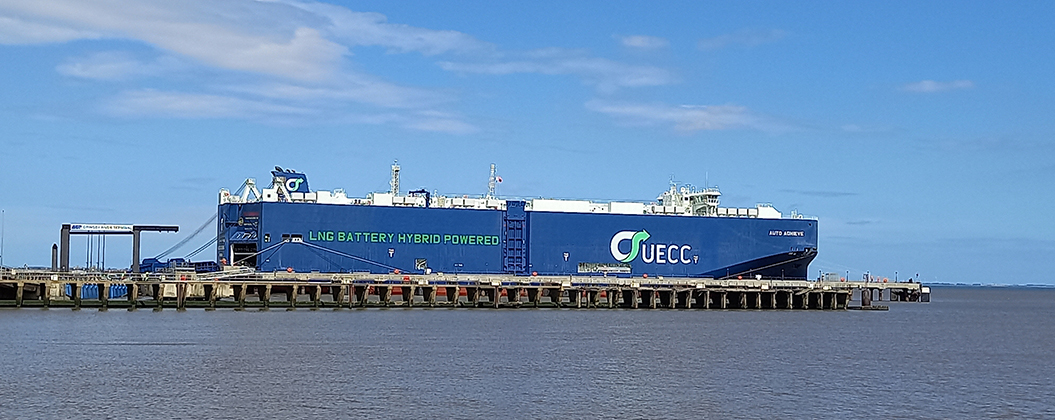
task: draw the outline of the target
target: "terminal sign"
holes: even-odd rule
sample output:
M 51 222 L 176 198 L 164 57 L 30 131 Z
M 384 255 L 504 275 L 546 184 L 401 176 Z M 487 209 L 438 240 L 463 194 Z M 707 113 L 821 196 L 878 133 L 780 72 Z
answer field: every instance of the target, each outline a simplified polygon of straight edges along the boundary
M 70 233 L 104 233 L 117 234 L 124 233 L 129 234 L 133 233 L 133 225 L 100 224 L 71 224 L 70 229 Z

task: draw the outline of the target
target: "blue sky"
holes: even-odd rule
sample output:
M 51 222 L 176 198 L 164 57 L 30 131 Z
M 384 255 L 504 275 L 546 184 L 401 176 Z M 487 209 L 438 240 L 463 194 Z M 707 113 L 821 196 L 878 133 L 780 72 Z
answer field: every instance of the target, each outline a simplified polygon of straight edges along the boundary
M 653 200 L 671 180 L 721 187 L 725 206 L 749 206 L 768 201 L 787 214 L 793 210 L 820 218 L 820 253 L 811 270 L 905 276 L 918 272 L 924 281 L 980 283 L 1055 283 L 1055 224 L 1048 213 L 1055 205 L 1055 85 L 1050 74 L 1055 65 L 1055 7 L 1049 2 L 619 2 L 368 1 L 352 2 L 249 1 L 0 1 L 0 206 L 5 212 L 5 265 L 48 265 L 61 222 L 179 224 L 184 233 L 146 235 L 142 254 L 153 255 L 173 244 L 214 214 L 219 187 L 236 189 L 247 176 L 266 184 L 274 164 L 306 172 L 314 189 L 344 188 L 354 196 L 387 189 L 389 164 L 399 158 L 404 188 L 425 187 L 449 194 L 483 194 L 490 162 L 498 164 L 503 196 Z M 107 242 L 107 265 L 127 267 L 131 240 L 114 237 Z M 85 239 L 74 239 L 72 264 L 84 263 Z M 175 254 L 187 253 L 208 240 L 202 237 Z

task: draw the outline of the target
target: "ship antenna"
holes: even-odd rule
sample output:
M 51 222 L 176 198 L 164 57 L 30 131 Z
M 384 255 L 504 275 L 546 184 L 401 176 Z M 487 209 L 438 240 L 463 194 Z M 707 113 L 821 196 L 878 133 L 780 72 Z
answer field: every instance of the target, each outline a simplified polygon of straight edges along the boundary
M 494 198 L 495 194 L 496 184 L 496 166 L 493 162 L 490 166 L 490 173 L 488 183 L 488 190 L 486 198 L 491 199 L 489 198 Z
M 394 196 L 398 196 L 400 188 L 399 181 L 400 166 L 398 164 L 398 160 L 394 160 L 394 162 L 391 167 L 391 182 L 390 180 L 391 194 Z

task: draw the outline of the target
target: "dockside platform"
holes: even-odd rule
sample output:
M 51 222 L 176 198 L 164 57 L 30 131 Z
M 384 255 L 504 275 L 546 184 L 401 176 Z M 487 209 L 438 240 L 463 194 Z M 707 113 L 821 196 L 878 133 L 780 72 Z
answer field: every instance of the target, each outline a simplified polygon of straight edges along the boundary
M 534 276 L 443 274 L 403 274 L 260 272 L 236 269 L 202 274 L 183 272 L 136 274 L 120 272 L 68 272 L 5 269 L 0 274 L 0 307 L 93 308 L 211 309 L 287 308 L 324 309 L 390 307 L 528 308 L 533 307 L 663 309 L 849 310 L 854 293 L 859 292 L 861 306 L 869 306 L 873 300 L 907 301 L 930 302 L 930 288 L 918 283 L 835 282 L 795 280 L 577 276 Z

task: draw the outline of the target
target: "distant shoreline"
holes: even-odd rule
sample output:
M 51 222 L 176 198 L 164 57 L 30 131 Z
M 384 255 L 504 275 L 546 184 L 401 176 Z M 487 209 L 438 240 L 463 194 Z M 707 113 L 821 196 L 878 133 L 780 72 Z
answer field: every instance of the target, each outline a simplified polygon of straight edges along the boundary
M 1025 288 L 1048 289 L 1055 289 L 1055 284 L 984 284 L 976 283 L 972 284 L 960 283 L 925 283 L 924 284 L 931 287 L 967 288 Z

